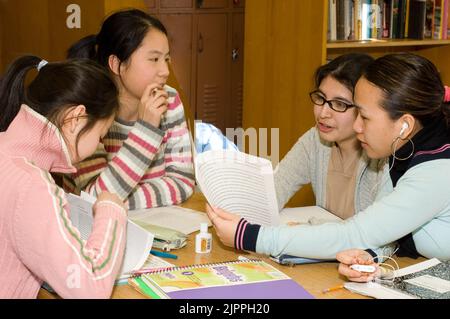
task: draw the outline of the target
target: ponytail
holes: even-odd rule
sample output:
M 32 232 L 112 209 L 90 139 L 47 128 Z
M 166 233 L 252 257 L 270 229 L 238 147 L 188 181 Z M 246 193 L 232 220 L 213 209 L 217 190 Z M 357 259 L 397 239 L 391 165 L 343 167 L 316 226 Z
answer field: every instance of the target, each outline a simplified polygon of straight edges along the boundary
M 450 87 L 446 86 L 444 86 L 444 95 L 442 105 L 442 113 L 443 113 L 446 120 L 449 136 L 450 138 Z
M 71 46 L 67 52 L 67 58 L 71 59 L 72 58 L 82 58 L 94 60 L 97 60 L 97 53 L 96 46 L 97 44 L 96 35 L 90 35 L 84 38 L 83 38 Z
M 36 68 L 41 61 L 40 57 L 32 56 L 25 56 L 18 59 L 10 65 L 0 83 L 0 132 L 6 131 L 6 130 L 19 111 L 21 105 L 25 99 L 25 81 L 28 70 Z

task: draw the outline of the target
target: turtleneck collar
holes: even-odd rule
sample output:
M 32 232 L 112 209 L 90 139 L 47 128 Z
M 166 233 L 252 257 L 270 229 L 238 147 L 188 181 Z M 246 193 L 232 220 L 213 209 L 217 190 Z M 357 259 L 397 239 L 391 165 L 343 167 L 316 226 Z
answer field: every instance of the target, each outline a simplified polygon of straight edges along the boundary
M 397 158 L 407 158 L 413 150 L 412 156 L 405 160 L 401 160 L 395 159 L 394 165 L 390 172 L 390 174 L 394 187 L 395 187 L 398 181 L 410 167 L 415 156 L 419 152 L 429 151 L 438 149 L 444 145 L 450 143 L 450 139 L 448 133 L 447 125 L 444 118 L 436 118 L 436 119 L 418 132 L 411 138 L 412 144 L 409 140 L 401 148 L 397 150 L 395 154 Z M 390 156 L 389 161 L 390 167 L 392 164 L 393 156 Z M 414 145 L 414 150 L 411 148 L 413 147 L 412 142 Z
M 41 115 L 23 103 L 18 114 L 8 128 L 6 132 L 0 134 L 0 144 L 1 150 L 10 155 L 24 157 L 40 168 L 50 172 L 63 173 L 73 173 L 77 171 L 72 164 L 66 144 L 58 128 Z

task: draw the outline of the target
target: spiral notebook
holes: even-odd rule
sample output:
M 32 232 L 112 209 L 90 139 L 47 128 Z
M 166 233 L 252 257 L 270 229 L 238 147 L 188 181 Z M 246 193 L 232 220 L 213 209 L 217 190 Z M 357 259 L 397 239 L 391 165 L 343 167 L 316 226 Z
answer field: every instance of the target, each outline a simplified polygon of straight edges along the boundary
M 129 284 L 146 296 L 155 299 L 314 299 L 311 295 L 301 286 L 282 272 L 261 260 L 252 259 L 250 260 L 242 260 L 211 264 L 202 264 L 170 268 L 138 275 L 129 279 Z

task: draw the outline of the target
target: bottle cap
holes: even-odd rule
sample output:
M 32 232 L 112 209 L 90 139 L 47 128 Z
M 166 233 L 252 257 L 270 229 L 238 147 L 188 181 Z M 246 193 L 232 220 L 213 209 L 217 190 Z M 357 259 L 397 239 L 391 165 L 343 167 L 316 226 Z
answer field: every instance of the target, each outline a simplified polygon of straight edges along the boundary
M 207 233 L 208 231 L 208 224 L 206 223 L 201 223 L 200 226 L 200 232 L 203 233 Z

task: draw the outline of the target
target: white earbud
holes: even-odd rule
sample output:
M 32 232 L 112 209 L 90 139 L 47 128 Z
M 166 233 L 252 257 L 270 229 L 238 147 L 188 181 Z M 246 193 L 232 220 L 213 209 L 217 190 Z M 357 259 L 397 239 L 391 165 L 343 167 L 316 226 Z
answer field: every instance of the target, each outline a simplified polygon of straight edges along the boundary
M 401 130 L 399 134 L 400 138 L 404 132 L 409 128 L 409 126 L 407 122 L 403 122 Z

